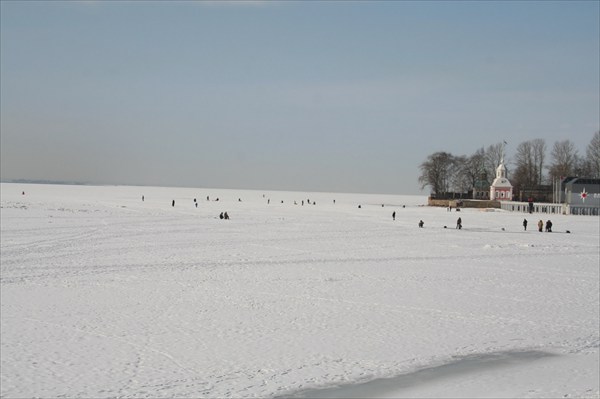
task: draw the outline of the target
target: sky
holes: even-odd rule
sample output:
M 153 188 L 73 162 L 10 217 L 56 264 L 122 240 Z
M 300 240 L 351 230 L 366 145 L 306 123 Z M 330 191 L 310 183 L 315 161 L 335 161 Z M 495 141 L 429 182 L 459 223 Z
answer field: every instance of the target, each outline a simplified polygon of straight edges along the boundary
M 546 139 L 549 150 L 555 141 L 573 140 L 581 155 L 600 126 L 600 2 L 596 1 L 441 1 L 311 1 L 168 2 L 118 1 L 1 1 L 0 35 L 1 178 L 84 182 L 94 184 L 112 184 L 397 194 L 426 194 L 418 182 L 419 165 L 437 150 L 469 156 L 479 148 L 506 141 L 508 160 L 520 142 L 539 138 Z

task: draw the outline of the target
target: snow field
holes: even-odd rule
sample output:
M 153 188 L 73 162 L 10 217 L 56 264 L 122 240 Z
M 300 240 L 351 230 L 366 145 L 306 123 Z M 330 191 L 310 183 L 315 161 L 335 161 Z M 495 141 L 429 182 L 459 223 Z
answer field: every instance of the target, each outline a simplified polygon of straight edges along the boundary
M 451 396 L 484 396 L 493 377 L 474 373 L 489 368 L 500 381 L 511 381 L 500 394 L 509 397 L 599 396 L 599 218 L 552 215 L 554 233 L 540 233 L 534 228 L 539 216 L 465 209 L 459 213 L 424 206 L 425 197 L 407 196 L 277 192 L 181 188 L 69 186 L 1 184 L 1 397 L 258 397 L 327 395 L 327 388 L 344 386 L 351 391 L 358 384 L 389 377 L 387 389 L 368 387 L 369 395 L 424 396 L 455 390 Z M 437 370 L 421 383 L 396 378 L 425 375 L 426 370 Z M 492 365 L 513 363 L 517 373 Z M 232 220 L 218 220 L 218 213 L 227 211 Z M 454 227 L 460 215 L 464 228 L 458 232 Z M 530 231 L 524 232 L 521 223 L 527 217 Z M 423 230 L 416 227 L 420 218 L 426 222 Z

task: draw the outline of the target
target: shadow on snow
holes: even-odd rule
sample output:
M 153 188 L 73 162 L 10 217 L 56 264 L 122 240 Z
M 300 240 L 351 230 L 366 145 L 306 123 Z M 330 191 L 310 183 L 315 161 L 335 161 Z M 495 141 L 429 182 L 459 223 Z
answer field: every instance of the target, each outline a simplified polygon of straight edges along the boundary
M 526 351 L 511 351 L 469 355 L 461 357 L 441 365 L 421 369 L 395 377 L 378 379 L 363 383 L 345 385 L 321 389 L 302 390 L 280 397 L 293 398 L 375 398 L 379 396 L 383 396 L 390 392 L 411 388 L 433 382 L 441 379 L 458 378 L 473 373 L 522 364 L 548 357 L 559 356 L 548 352 L 533 350 Z

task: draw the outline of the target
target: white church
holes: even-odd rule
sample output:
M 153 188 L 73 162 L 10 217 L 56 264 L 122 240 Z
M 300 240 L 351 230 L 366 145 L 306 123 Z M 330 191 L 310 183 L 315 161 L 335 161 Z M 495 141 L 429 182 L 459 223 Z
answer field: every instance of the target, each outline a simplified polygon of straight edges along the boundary
M 490 200 L 512 200 L 513 194 L 513 187 L 509 181 L 506 176 L 506 169 L 504 165 L 504 157 L 502 157 L 500 164 L 496 170 L 496 177 L 490 187 Z

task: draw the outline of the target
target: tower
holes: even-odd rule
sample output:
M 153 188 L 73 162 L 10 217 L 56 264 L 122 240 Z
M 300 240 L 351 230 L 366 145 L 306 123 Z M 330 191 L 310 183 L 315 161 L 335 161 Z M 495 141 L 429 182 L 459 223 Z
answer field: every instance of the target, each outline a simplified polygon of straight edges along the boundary
M 512 200 L 513 188 L 510 182 L 506 176 L 506 169 L 504 165 L 504 158 L 503 155 L 500 164 L 496 170 L 496 176 L 490 188 L 490 200 Z

